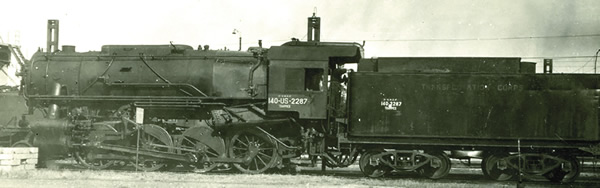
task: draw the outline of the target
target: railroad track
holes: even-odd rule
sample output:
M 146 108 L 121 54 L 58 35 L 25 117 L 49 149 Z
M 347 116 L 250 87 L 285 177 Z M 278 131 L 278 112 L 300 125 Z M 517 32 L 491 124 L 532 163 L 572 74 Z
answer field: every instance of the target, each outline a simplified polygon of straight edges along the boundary
M 200 185 L 207 186 L 232 187 L 250 187 L 254 186 L 267 187 L 287 186 L 292 187 L 312 187 L 316 186 L 351 187 L 413 187 L 417 186 L 438 187 L 463 187 L 467 186 L 504 187 L 516 186 L 519 181 L 496 181 L 487 179 L 482 173 L 477 160 L 473 160 L 471 165 L 466 165 L 454 159 L 452 169 L 449 175 L 443 179 L 435 180 L 426 179 L 416 173 L 406 172 L 395 172 L 385 177 L 376 179 L 364 177 L 357 165 L 352 165 L 346 168 L 327 169 L 324 173 L 319 166 L 311 167 L 299 167 L 300 171 L 295 174 L 285 171 L 274 171 L 263 174 L 254 175 L 242 174 L 234 170 L 225 170 L 207 173 L 194 173 L 180 167 L 168 172 L 136 172 L 133 166 L 125 166 L 119 169 L 107 170 L 87 170 L 73 161 L 58 161 L 46 169 L 39 169 L 32 173 L 27 173 L 28 180 L 24 182 L 35 182 L 31 184 L 62 186 L 74 181 L 79 185 L 84 184 L 106 186 L 133 187 L 153 187 L 171 185 L 178 187 L 187 187 Z M 600 186 L 600 172 L 585 170 L 575 182 L 567 185 L 575 187 L 595 187 Z M 537 180 L 527 180 L 521 183 L 526 187 L 564 187 L 565 185 L 552 183 L 541 178 Z M 18 175 L 0 175 L 0 180 L 11 185 L 20 186 Z

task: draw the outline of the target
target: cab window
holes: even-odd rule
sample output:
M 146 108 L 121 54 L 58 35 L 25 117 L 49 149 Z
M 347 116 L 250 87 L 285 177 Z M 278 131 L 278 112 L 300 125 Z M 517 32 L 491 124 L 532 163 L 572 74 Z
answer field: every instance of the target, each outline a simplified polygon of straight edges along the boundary
M 323 73 L 324 73 L 323 69 L 315 68 L 306 68 L 304 77 L 305 81 L 304 86 L 305 91 L 322 91 L 323 89 Z

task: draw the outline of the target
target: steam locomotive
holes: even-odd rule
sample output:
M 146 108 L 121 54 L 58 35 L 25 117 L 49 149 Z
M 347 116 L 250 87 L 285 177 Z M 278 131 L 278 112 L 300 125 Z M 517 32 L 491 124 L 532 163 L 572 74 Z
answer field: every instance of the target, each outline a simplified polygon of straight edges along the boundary
M 78 162 L 94 169 L 102 169 L 121 164 L 130 164 L 143 171 L 164 170 L 181 164 L 202 171 L 210 171 L 222 164 L 228 164 L 245 173 L 260 173 L 270 169 L 292 165 L 291 159 L 304 155 L 322 159 L 323 167 L 345 167 L 358 160 L 361 171 L 369 177 L 380 177 L 395 171 L 414 171 L 428 178 L 438 179 L 447 175 L 451 167 L 450 157 L 481 157 L 483 173 L 494 180 L 507 180 L 516 177 L 519 171 L 526 175 L 541 176 L 555 182 L 571 182 L 578 176 L 581 169 L 577 156 L 598 156 L 600 148 L 598 113 L 599 76 L 594 74 L 536 74 L 534 63 L 522 62 L 520 58 L 482 57 L 449 57 L 445 58 L 417 57 L 364 58 L 362 45 L 355 43 L 321 42 L 319 37 L 320 17 L 308 17 L 308 41 L 294 40 L 271 48 L 253 47 L 246 51 L 211 50 L 207 47 L 195 49 L 186 45 L 105 45 L 100 51 L 76 52 L 74 46 L 63 46 L 61 51 L 51 50 L 34 54 L 27 68 L 22 87 L 31 114 L 44 114 L 43 120 L 28 120 L 36 135 L 35 144 L 45 156 L 73 156 Z M 57 49 L 58 42 L 50 39 L 48 49 Z M 346 69 L 345 65 L 358 64 L 357 71 Z M 478 155 L 458 155 L 466 151 L 474 152 Z

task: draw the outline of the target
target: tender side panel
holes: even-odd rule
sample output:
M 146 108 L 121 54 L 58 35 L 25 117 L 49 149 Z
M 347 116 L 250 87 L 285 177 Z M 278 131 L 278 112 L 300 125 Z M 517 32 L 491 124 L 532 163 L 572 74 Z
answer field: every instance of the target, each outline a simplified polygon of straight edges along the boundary
M 464 138 L 489 139 L 515 139 L 520 138 L 546 140 L 574 140 L 591 141 L 599 139 L 597 100 L 598 77 L 593 75 L 533 75 L 450 74 L 414 74 L 366 73 L 352 73 L 349 90 L 350 98 L 350 136 L 385 137 L 415 137 Z
M 21 117 L 20 116 L 27 113 L 27 109 L 26 102 L 23 97 L 19 95 L 16 91 L 11 91 L 13 92 L 0 93 L 0 103 L 2 106 L 0 109 L 0 125 L 5 126 L 13 126 L 17 125 L 18 121 Z

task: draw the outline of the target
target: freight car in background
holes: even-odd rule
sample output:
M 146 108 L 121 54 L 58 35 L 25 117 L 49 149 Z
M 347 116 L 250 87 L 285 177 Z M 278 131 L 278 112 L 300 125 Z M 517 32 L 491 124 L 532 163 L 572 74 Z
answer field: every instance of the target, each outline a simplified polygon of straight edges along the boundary
M 0 103 L 3 106 L 0 110 L 0 147 L 31 147 L 33 142 L 34 136 L 27 124 L 27 120 L 22 116 L 27 112 L 27 108 L 24 98 L 18 94 L 17 86 L 0 86 Z
M 20 61 L 18 58 L 22 57 L 19 46 L 15 46 L 8 44 L 0 43 L 0 77 L 1 81 L 0 86 L 0 104 L 2 105 L 0 108 L 0 147 L 31 147 L 34 138 L 33 134 L 27 126 L 26 119 L 22 115 L 27 112 L 27 108 L 25 100 L 19 94 L 18 86 L 10 85 L 11 84 L 18 84 L 18 82 L 11 77 L 14 77 L 13 72 L 7 70 L 11 65 L 11 60 L 14 58 Z M 13 58 L 13 53 L 15 54 Z
M 345 167 L 356 161 L 360 155 L 359 165 L 365 176 L 378 177 L 393 171 L 414 171 L 428 178 L 437 179 L 446 176 L 451 168 L 450 157 L 466 157 L 448 154 L 467 150 L 481 152 L 483 173 L 492 179 L 509 180 L 520 172 L 530 176 L 543 176 L 555 182 L 571 182 L 578 176 L 580 169 L 576 156 L 597 156 L 600 144 L 598 125 L 598 75 L 566 74 L 536 74 L 534 65 L 515 58 L 455 58 L 389 58 L 363 59 L 363 47 L 356 43 L 321 42 L 319 37 L 320 17 L 309 17 L 308 41 L 293 40 L 282 45 L 268 48 L 255 47 L 243 52 L 211 50 L 207 47 L 195 49 L 185 45 L 107 45 L 97 52 L 76 52 L 73 46 L 64 46 L 61 52 L 57 50 L 58 41 L 49 40 L 49 51 L 36 53 L 29 64 L 23 87 L 30 111 L 44 114 L 44 119 L 31 122 L 41 154 L 47 157 L 72 157 L 90 168 L 103 169 L 113 165 L 130 163 L 139 169 L 147 171 L 166 169 L 179 165 L 194 167 L 201 171 L 209 171 L 222 164 L 230 164 L 244 173 L 260 173 L 272 168 L 293 166 L 290 160 L 304 154 L 323 160 L 323 167 Z M 57 34 L 58 21 L 49 21 L 49 34 Z M 345 64 L 358 63 L 358 71 L 345 70 Z

